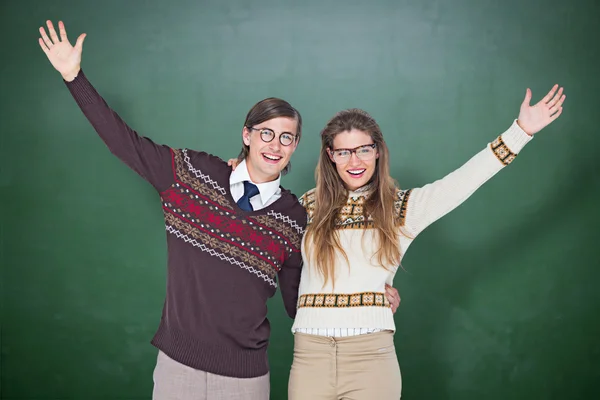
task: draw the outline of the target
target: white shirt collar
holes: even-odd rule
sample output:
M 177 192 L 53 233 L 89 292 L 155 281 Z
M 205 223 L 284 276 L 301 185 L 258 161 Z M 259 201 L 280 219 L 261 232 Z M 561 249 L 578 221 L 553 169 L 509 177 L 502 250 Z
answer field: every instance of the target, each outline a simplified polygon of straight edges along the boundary
M 348 190 L 349 194 L 350 197 L 354 197 L 359 196 L 367 197 L 371 192 L 374 188 L 375 190 L 374 182 L 370 182 L 361 187 L 356 189 L 357 190 Z
M 230 185 L 238 183 L 242 183 L 245 181 L 249 181 L 256 185 L 258 189 L 261 199 L 261 201 L 264 205 L 279 189 L 280 185 L 281 173 L 276 180 L 263 183 L 256 183 L 251 181 L 248 171 L 247 167 L 246 160 L 243 160 L 232 172 L 230 176 Z

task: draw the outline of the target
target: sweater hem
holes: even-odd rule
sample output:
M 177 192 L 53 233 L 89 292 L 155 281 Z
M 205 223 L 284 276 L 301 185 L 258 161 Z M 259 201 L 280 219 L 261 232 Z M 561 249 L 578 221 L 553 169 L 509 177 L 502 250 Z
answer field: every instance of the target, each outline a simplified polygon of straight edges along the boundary
M 292 332 L 300 328 L 312 328 L 331 329 L 340 328 L 344 329 L 349 328 L 371 328 L 395 331 L 396 329 L 391 309 L 378 307 L 359 307 L 350 309 L 342 309 L 326 308 L 322 309 L 306 308 L 299 308 L 292 328 Z
M 214 342 L 205 342 L 189 336 L 189 334 L 167 326 L 162 322 L 150 343 L 174 360 L 189 367 L 206 372 L 228 377 L 243 378 L 253 378 L 263 376 L 269 372 L 268 356 L 266 347 L 258 349 L 246 349 Z

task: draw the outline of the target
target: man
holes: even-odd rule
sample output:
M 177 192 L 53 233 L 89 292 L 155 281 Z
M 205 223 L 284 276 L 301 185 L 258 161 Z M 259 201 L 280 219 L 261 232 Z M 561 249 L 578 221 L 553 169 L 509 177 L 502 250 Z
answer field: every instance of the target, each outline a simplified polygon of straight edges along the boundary
M 300 140 L 302 121 L 300 113 L 284 100 L 271 98 L 259 102 L 248 113 L 242 132 L 243 148 L 240 156 L 241 162 L 234 173 L 224 161 L 208 153 L 159 145 L 134 131 L 109 107 L 87 79 L 80 66 L 84 34 L 79 36 L 74 47 L 69 42 L 63 22 L 59 22 L 60 39 L 51 22 L 47 20 L 48 34 L 41 26 L 39 43 L 52 65 L 61 75 L 77 104 L 111 152 L 151 184 L 159 192 L 165 217 L 168 250 L 167 293 L 160 324 L 152 342 L 159 350 L 154 376 L 153 399 L 204 399 L 209 393 L 212 399 L 268 399 L 270 390 L 267 348 L 270 332 L 266 303 L 280 285 L 285 308 L 290 317 L 295 317 L 302 260 L 300 246 L 306 223 L 306 212 L 293 194 L 280 186 L 280 177 L 289 167 L 289 161 Z

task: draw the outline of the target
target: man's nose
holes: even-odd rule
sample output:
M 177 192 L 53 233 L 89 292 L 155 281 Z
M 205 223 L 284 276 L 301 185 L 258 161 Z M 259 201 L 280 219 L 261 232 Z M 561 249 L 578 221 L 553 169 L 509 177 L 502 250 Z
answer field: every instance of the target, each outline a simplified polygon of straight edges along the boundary
M 279 151 L 281 147 L 281 143 L 279 141 L 279 137 L 276 137 L 270 142 L 269 147 L 270 148 L 276 151 Z

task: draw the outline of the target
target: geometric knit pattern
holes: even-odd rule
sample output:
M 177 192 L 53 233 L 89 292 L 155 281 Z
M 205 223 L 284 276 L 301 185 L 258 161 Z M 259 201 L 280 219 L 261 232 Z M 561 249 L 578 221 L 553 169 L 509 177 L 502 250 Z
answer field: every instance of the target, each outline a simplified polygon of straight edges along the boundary
M 184 185 L 188 185 L 190 189 L 195 191 L 199 194 L 209 198 L 220 205 L 231 210 L 232 206 L 221 190 L 215 191 L 213 186 L 204 179 L 204 183 L 200 182 L 197 175 L 201 177 L 207 177 L 192 166 L 187 155 L 187 151 L 173 150 L 172 149 L 173 165 L 175 180 L 179 180 L 180 184 Z M 208 177 L 209 182 L 213 181 Z
M 336 222 L 336 229 L 367 229 L 375 227 L 371 215 L 364 216 L 364 205 L 367 196 L 359 195 L 349 197 L 347 202 L 341 209 Z M 396 212 L 395 216 L 399 226 L 404 226 L 406 215 L 408 201 L 410 196 L 411 190 L 404 190 L 396 189 L 396 198 L 394 202 L 394 207 Z M 315 202 L 315 189 L 311 189 L 298 199 L 300 203 L 306 210 L 308 217 L 307 228 L 312 222 L 316 205 Z
M 199 170 L 194 168 L 191 163 L 190 158 L 187 153 L 187 149 L 183 149 L 182 151 L 186 165 L 189 171 L 197 178 L 202 179 L 205 183 L 210 185 L 213 189 L 218 190 L 221 194 L 226 195 L 226 190 L 218 185 L 218 183 L 210 178 L 209 176 L 204 174 Z
M 396 189 L 396 199 L 394 203 L 396 214 L 400 221 L 400 226 L 404 226 L 406 219 L 407 206 L 413 189 L 402 190 Z
M 516 158 L 517 154 L 511 151 L 506 145 L 503 140 L 501 136 L 498 136 L 490 145 L 491 148 L 494 154 L 505 166 L 510 164 Z
M 277 287 L 276 281 L 261 271 L 258 270 L 233 257 L 226 256 L 225 254 L 207 246 L 203 243 L 184 234 L 177 230 L 172 226 L 166 225 L 166 231 L 181 239 L 195 247 L 199 248 L 203 251 L 222 260 L 238 266 L 256 275 L 273 287 Z
M 361 293 L 353 293 L 349 294 L 339 293 L 328 293 L 306 294 L 299 297 L 298 308 L 307 307 L 339 307 L 344 308 L 348 307 L 369 306 L 390 307 L 390 304 L 384 293 L 374 292 L 365 292 Z
M 291 250 L 300 252 L 301 242 L 304 233 L 304 229 L 298 227 L 296 221 L 290 221 L 289 217 L 286 216 L 288 222 L 276 217 L 277 214 L 270 210 L 267 215 L 253 216 L 251 219 L 253 223 L 266 229 L 284 239 L 289 246 L 291 246 Z
M 300 252 L 300 242 L 303 231 L 298 224 L 287 216 L 275 215 L 245 216 L 237 215 L 218 182 L 192 165 L 186 150 L 172 149 L 172 162 L 175 183 L 161 194 L 167 232 L 218 259 L 240 267 L 273 287 L 277 286 L 275 280 L 285 261 L 295 252 Z
M 288 224 L 293 228 L 294 228 L 299 235 L 303 235 L 304 233 L 304 229 L 300 226 L 288 216 L 271 210 L 272 211 L 269 211 L 267 215 L 269 215 Z

